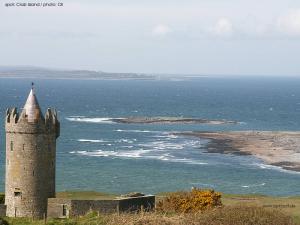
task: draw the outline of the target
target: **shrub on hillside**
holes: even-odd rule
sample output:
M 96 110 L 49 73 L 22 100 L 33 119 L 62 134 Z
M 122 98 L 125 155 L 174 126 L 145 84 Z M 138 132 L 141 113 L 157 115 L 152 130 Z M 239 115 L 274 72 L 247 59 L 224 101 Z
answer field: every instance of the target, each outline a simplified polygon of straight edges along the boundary
M 5 219 L 1 218 L 0 219 L 0 225 L 9 225 L 9 224 Z
M 4 204 L 5 200 L 5 195 L 4 194 L 0 194 L 0 204 Z
M 221 194 L 212 190 L 203 190 L 194 188 L 189 192 L 176 192 L 169 195 L 164 199 L 157 204 L 157 211 L 167 212 L 186 213 L 203 211 L 209 209 L 220 206 L 222 206 L 221 199 Z

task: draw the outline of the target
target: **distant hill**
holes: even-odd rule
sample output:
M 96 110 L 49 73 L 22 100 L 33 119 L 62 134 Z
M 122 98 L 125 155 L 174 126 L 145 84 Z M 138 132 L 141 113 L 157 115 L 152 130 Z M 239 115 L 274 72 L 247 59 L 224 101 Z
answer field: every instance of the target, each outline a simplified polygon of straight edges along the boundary
M 81 70 L 67 70 L 51 69 L 39 67 L 29 66 L 0 66 L 0 78 L 25 78 L 58 79 L 145 79 L 149 80 L 156 79 L 156 75 L 152 75 L 133 73 L 111 73 L 99 71 Z

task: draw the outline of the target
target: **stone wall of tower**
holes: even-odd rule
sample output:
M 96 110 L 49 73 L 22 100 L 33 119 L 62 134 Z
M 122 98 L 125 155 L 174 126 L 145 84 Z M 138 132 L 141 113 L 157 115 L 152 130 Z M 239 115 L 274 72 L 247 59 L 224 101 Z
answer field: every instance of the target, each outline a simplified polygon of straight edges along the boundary
M 7 216 L 28 217 L 42 218 L 47 212 L 47 199 L 50 197 L 55 197 L 55 169 L 56 147 L 56 139 L 59 135 L 59 124 L 55 111 L 48 109 L 44 119 L 42 116 L 36 123 L 29 123 L 25 117 L 20 118 L 15 108 L 7 111 L 5 127 L 6 131 L 6 169 L 5 192 L 5 203 L 7 206 Z

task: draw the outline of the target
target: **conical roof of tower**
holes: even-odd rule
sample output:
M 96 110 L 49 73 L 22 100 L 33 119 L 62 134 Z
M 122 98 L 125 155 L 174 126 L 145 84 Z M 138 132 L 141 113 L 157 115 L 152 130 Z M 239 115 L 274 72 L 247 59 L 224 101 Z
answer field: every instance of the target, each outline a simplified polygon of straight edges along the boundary
M 26 117 L 28 122 L 36 122 L 40 119 L 42 115 L 42 111 L 41 110 L 37 99 L 34 91 L 33 87 L 32 87 L 27 99 L 26 103 L 25 104 L 22 113 L 22 115 Z

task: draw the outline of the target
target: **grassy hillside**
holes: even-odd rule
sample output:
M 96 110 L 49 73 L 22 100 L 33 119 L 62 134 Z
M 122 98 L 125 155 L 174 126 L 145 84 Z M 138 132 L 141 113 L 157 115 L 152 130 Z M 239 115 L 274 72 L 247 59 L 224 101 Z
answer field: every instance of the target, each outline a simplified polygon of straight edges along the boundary
M 219 225 L 223 224 L 230 225 L 245 225 L 249 224 L 264 225 L 274 224 L 279 225 L 283 225 L 300 224 L 300 196 L 292 197 L 274 197 L 258 195 L 230 195 L 226 194 L 222 196 L 222 200 L 224 207 L 218 208 L 200 213 L 179 214 L 173 213 L 161 213 L 157 212 L 149 213 L 125 214 L 117 215 L 118 214 L 100 215 L 92 212 L 83 217 L 71 219 L 53 220 L 48 220 L 46 224 L 71 225 L 94 225 L 99 224 L 103 225 L 136 224 L 146 224 L 151 225 L 162 224 L 179 225 L 188 224 L 211 225 Z M 115 195 L 95 192 L 62 192 L 57 194 L 58 197 L 64 197 L 80 199 L 110 199 L 115 197 Z M 16 218 L 5 218 L 10 224 L 17 225 L 40 225 L 45 224 L 45 221 L 33 221 L 32 219 Z M 159 194 L 157 198 L 158 200 L 163 199 L 166 194 Z
M 275 209 L 281 211 L 286 214 L 292 217 L 293 217 L 294 220 L 300 224 L 300 196 L 288 197 L 274 197 L 258 195 L 230 195 L 226 194 L 222 196 L 222 201 L 225 206 L 240 206 L 238 205 L 246 206 L 257 206 L 262 207 L 266 209 Z
M 225 207 L 214 210 L 211 210 L 201 214 L 161 214 L 157 213 L 123 214 L 119 215 L 115 214 L 107 215 L 97 215 L 97 213 L 90 213 L 83 217 L 71 219 L 57 220 L 50 220 L 46 222 L 46 224 L 51 225 L 57 224 L 58 225 L 125 225 L 129 224 L 144 225 L 191 225 L 195 224 L 200 225 L 272 225 L 291 225 L 295 224 L 292 218 L 279 211 L 269 210 L 259 207 Z M 33 221 L 30 219 L 19 218 L 15 219 L 10 218 L 8 219 L 9 224 L 18 225 L 41 225 L 45 223 L 45 221 Z
M 92 191 L 86 191 L 82 192 L 74 191 L 69 191 L 65 192 L 62 192 L 56 193 L 56 197 L 59 198 L 64 198 L 80 200 L 97 200 L 101 199 L 104 200 L 109 199 L 107 200 L 114 199 L 116 196 L 117 198 L 117 195 L 105 193 L 98 192 Z

